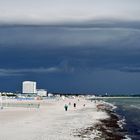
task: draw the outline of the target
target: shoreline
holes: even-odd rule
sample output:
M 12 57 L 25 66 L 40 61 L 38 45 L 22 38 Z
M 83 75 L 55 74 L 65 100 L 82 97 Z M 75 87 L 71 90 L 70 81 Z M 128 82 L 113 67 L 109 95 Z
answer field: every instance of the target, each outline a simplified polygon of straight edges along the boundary
M 116 114 L 112 111 L 106 110 L 108 114 L 110 117 L 111 118 L 107 119 L 101 120 L 101 124 L 100 124 L 96 126 L 98 131 L 99 129 L 102 133 L 102 137 L 106 138 L 106 140 L 114 140 L 112 139 L 116 140 L 119 140 L 126 139 L 126 135 L 125 132 L 126 132 L 122 126 L 122 125 L 121 123 L 121 127 L 118 122 L 120 121 L 120 118 L 116 115 L 118 114 Z
M 97 105 L 98 111 L 105 111 L 108 115 L 109 117 L 105 119 L 100 119 L 96 124 L 94 123 L 90 126 L 86 128 L 78 130 L 78 134 L 77 136 L 83 139 L 90 139 L 91 138 L 97 140 L 102 140 L 100 139 L 107 140 L 130 140 L 132 139 L 127 136 L 127 132 L 124 128 L 123 125 L 125 124 L 125 120 L 120 118 L 121 117 L 117 115 L 119 114 L 116 114 L 114 110 L 115 110 L 116 107 L 109 103 L 106 102 L 100 103 Z M 92 134 L 95 134 L 96 132 L 96 136 L 92 137 Z M 89 137 L 90 134 L 90 138 Z
M 96 97 L 92 97 L 88 99 L 92 100 L 105 99 L 129 99 L 134 98 L 135 99 L 139 99 L 140 97 L 134 97 L 124 96 L 120 97 L 114 96 L 110 97 L 112 96 L 105 97 L 101 97 L 95 96 Z

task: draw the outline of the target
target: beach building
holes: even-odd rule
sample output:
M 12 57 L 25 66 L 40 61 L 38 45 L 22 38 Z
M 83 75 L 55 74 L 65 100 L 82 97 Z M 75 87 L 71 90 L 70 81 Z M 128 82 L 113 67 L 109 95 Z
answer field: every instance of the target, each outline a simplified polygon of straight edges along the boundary
M 53 94 L 52 93 L 48 93 L 48 97 L 53 97 Z
M 47 91 L 43 89 L 37 89 L 37 95 L 39 96 L 43 96 L 41 97 L 46 96 L 47 96 Z
M 22 84 L 22 93 L 29 94 L 36 94 L 37 93 L 36 86 L 36 82 L 32 81 L 24 81 Z

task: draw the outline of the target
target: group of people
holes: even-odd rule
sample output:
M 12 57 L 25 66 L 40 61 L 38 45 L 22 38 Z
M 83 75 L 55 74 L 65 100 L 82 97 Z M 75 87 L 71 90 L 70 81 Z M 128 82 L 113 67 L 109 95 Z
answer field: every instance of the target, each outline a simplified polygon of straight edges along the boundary
M 68 109 L 68 106 L 72 105 L 71 104 L 71 102 L 69 102 L 69 105 L 65 104 L 64 107 L 65 111 L 69 110 Z M 76 108 L 76 103 L 75 104 L 74 102 L 73 107 Z

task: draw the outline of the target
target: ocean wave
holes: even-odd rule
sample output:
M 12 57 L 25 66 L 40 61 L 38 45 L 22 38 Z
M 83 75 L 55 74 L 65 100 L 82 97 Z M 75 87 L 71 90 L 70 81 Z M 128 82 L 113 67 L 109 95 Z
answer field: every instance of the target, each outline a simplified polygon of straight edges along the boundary
M 107 106 L 111 108 L 111 110 L 113 110 L 117 109 L 117 105 L 116 107 L 114 104 L 107 102 L 103 101 L 103 103 Z
M 122 140 L 133 140 L 127 135 L 125 135 L 125 139 Z
M 126 124 L 126 120 L 124 116 L 122 116 L 124 117 L 117 122 L 117 123 L 121 129 L 123 129 L 123 125 Z M 120 117 L 119 116 L 119 118 L 120 118 Z
M 134 105 L 130 105 L 130 107 L 138 109 L 140 109 L 140 106 Z

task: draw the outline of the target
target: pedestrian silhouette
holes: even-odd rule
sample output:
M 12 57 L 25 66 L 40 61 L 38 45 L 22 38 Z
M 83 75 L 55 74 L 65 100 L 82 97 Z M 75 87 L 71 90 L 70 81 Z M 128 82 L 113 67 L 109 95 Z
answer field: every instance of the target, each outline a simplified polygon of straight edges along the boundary
M 74 103 L 74 108 L 76 108 L 76 103 Z
M 64 107 L 65 109 L 66 112 L 68 109 L 68 105 L 66 103 Z

